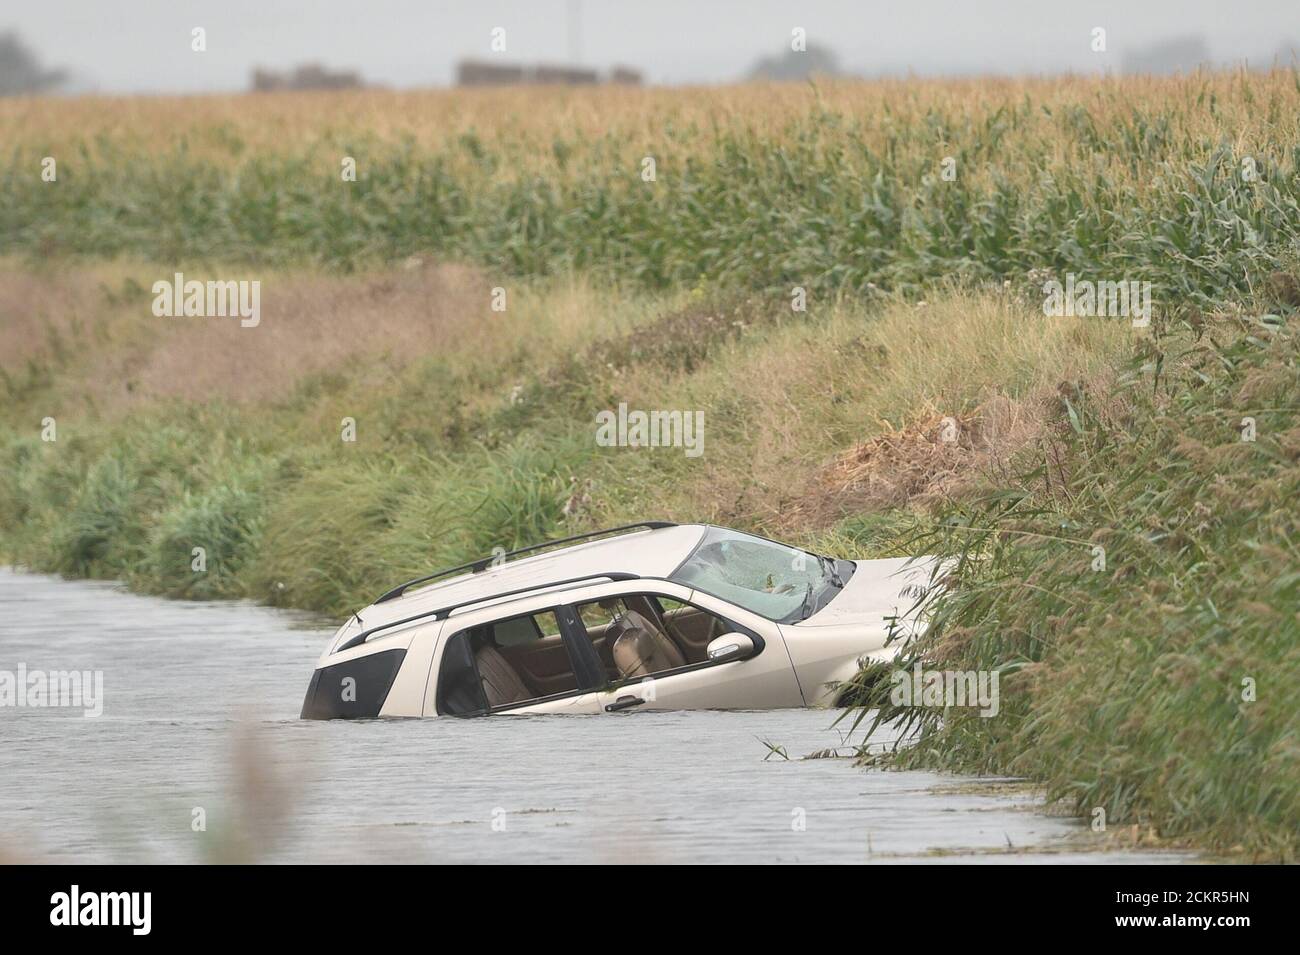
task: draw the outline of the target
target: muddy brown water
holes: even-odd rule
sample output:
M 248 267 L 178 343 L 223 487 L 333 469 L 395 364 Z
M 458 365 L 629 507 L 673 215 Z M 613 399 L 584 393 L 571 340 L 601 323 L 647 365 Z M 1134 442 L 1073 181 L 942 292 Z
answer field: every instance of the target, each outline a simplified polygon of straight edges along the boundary
M 137 596 L 109 583 L 70 581 L 0 569 L 0 672 L 100 671 L 103 681 L 102 715 L 86 717 L 80 707 L 0 706 L 0 857 L 8 860 L 122 862 L 284 861 L 619 862 L 1168 862 L 1183 856 L 1093 851 L 1098 844 L 1081 822 L 1044 814 L 1032 794 L 1015 784 L 914 772 L 865 771 L 845 759 L 800 759 L 807 754 L 844 745 L 828 711 L 696 712 L 318 723 L 297 719 L 312 667 L 332 628 L 305 615 L 238 603 L 191 603 Z M 781 748 L 791 759 L 772 754 L 765 742 Z

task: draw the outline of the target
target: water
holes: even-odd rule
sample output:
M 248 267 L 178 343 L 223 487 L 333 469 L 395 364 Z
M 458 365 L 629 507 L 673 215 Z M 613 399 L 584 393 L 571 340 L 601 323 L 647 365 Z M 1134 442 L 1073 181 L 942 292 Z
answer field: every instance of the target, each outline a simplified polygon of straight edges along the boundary
M 95 862 L 306 861 L 605 862 L 888 862 L 892 861 L 1123 862 L 1170 861 L 1164 854 L 1100 852 L 1086 826 L 1042 813 L 1023 786 L 926 774 L 863 771 L 844 759 L 798 758 L 842 743 L 829 713 L 813 711 L 663 713 L 318 723 L 296 719 L 311 670 L 330 630 L 307 616 L 243 604 L 177 602 L 131 595 L 112 584 L 66 581 L 0 570 L 0 669 L 103 671 L 103 715 L 86 719 L 80 709 L 0 707 L 0 860 Z M 772 756 L 760 739 L 781 746 L 791 759 Z

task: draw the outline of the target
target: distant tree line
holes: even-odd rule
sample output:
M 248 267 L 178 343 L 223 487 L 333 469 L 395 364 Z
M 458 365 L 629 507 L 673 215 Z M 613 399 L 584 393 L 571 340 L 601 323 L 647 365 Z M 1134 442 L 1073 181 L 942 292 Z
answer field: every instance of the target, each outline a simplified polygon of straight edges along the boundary
M 61 69 L 49 70 L 43 68 L 36 56 L 22 41 L 15 32 L 0 33 L 0 95 L 18 95 L 44 92 L 58 88 L 69 78 L 67 72 Z
M 361 88 L 364 84 L 359 73 L 354 71 L 332 71 L 319 64 L 305 64 L 289 72 L 278 72 L 260 68 L 253 70 L 252 83 L 252 91 L 313 90 L 333 90 Z

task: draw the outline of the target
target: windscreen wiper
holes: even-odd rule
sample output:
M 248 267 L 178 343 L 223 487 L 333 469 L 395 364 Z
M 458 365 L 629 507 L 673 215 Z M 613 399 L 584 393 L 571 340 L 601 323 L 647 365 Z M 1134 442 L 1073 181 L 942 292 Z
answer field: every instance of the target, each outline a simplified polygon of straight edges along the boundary
M 804 599 L 800 609 L 800 619 L 806 619 L 811 613 L 814 590 L 814 586 L 811 581 L 808 585 Z
M 822 564 L 826 571 L 833 585 L 838 589 L 843 589 L 845 583 L 839 574 L 836 562 L 833 558 L 825 557 L 821 555 L 815 555 Z

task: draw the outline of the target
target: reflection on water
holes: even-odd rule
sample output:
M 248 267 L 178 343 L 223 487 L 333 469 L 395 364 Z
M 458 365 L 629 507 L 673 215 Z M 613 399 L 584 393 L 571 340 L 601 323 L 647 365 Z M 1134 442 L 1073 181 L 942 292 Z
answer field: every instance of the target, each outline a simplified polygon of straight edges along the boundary
M 958 786 L 961 780 L 929 774 L 866 772 L 843 760 L 797 758 L 842 743 L 826 711 L 636 713 L 584 716 L 316 723 L 296 719 L 310 673 L 330 629 L 302 615 L 248 605 L 183 603 L 130 595 L 110 584 L 66 581 L 0 570 L 0 670 L 99 670 L 104 680 L 103 716 L 84 719 L 81 709 L 0 707 L 0 858 L 64 861 L 160 861 L 865 862 L 907 859 L 1009 861 L 1167 861 L 1167 856 L 1083 852 L 1088 834 L 1077 822 L 1046 816 L 1016 787 Z M 771 758 L 763 739 L 783 748 L 792 759 Z

